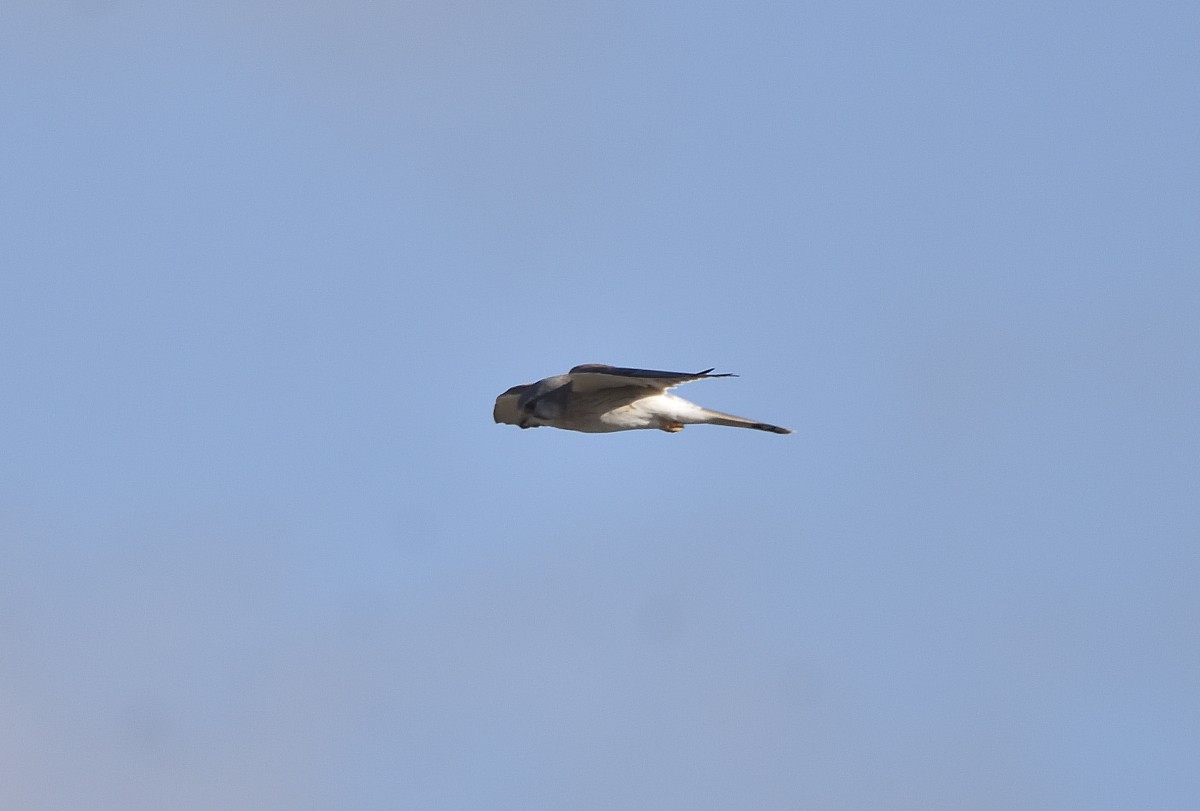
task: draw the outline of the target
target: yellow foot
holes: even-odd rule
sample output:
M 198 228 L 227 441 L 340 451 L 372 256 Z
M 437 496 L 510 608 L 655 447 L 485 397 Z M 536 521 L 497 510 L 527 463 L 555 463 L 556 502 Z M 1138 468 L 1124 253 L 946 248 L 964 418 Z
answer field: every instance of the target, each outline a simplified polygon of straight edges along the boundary
M 677 422 L 665 422 L 659 426 L 661 430 L 672 433 L 682 431 L 684 428 L 684 424 Z

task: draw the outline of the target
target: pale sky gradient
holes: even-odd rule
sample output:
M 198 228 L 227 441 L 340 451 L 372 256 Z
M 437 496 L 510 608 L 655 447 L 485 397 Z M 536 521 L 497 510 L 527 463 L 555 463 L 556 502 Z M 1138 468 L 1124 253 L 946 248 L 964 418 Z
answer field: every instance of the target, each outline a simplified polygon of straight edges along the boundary
M 0 807 L 15 809 L 913 809 L 1181 809 L 1200 798 L 1200 12 L 1196 3 L 210 2 L 8 0 L 0 14 Z M 715 428 L 595 436 L 493 425 L 491 403 L 501 390 L 588 362 L 741 374 L 681 391 L 704 405 L 795 428 L 793 437 Z

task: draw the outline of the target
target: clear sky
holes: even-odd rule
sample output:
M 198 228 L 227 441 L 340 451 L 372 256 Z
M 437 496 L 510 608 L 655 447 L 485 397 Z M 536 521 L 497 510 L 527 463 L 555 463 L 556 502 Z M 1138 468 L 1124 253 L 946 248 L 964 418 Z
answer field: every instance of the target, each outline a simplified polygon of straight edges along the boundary
M 11 809 L 1181 809 L 1200 797 L 1200 5 L 1181 2 L 848 3 L 568 2 L 6 0 L 0 15 L 0 806 Z M 739 373 L 680 391 L 703 405 L 795 428 L 791 437 L 705 426 L 598 436 L 493 425 L 495 394 L 585 362 Z

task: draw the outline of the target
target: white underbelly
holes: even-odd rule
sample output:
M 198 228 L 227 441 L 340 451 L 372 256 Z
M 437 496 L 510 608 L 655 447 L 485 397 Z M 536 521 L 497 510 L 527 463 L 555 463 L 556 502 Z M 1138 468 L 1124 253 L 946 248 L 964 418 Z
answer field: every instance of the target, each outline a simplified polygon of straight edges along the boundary
M 599 422 L 605 427 L 595 429 L 599 431 L 611 431 L 658 428 L 665 423 L 690 423 L 696 421 L 703 411 L 700 407 L 683 399 L 667 394 L 660 394 L 639 399 L 635 402 L 612 409 L 601 414 Z

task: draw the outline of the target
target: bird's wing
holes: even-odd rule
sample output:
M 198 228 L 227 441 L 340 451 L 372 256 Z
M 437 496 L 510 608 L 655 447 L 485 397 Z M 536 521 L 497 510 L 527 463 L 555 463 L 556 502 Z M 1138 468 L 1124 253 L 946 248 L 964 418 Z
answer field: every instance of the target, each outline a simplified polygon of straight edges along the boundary
M 578 393 L 585 393 L 612 388 L 640 387 L 655 391 L 665 391 L 686 382 L 703 379 L 737 376 L 730 374 L 711 374 L 712 368 L 696 373 L 686 373 L 618 367 L 601 364 L 584 364 L 572 368 L 568 374 L 574 391 Z
M 495 423 L 502 423 L 514 425 L 520 425 L 518 402 L 521 395 L 529 386 L 525 385 L 519 385 L 511 388 L 497 397 L 495 403 L 493 415 Z

